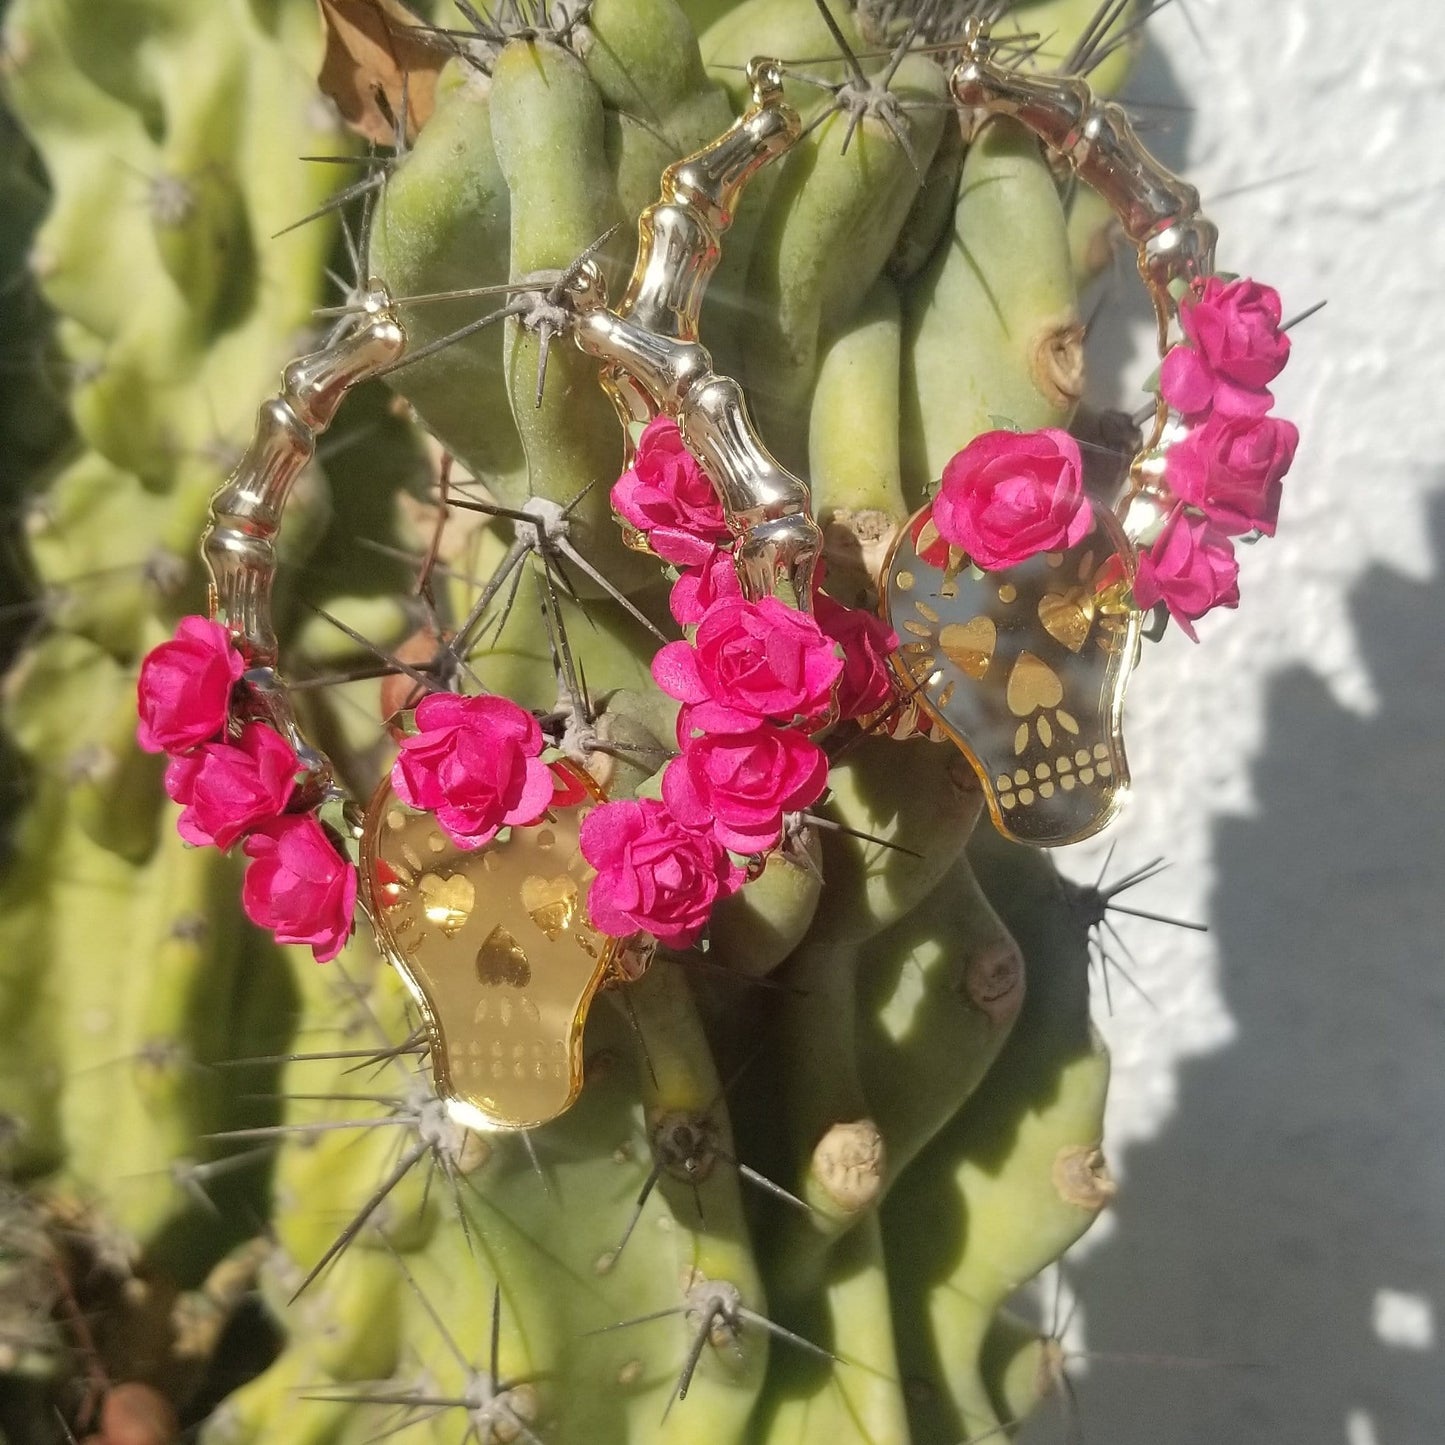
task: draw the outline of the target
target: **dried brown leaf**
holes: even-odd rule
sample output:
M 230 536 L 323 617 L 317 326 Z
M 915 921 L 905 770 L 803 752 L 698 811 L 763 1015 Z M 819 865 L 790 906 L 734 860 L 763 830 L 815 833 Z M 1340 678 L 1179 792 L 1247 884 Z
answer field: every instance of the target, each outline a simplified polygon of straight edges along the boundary
M 395 138 L 392 116 L 402 116 L 404 92 L 408 139 L 413 140 L 434 109 L 437 73 L 448 58 L 448 50 L 420 29 L 417 20 L 396 0 L 318 0 L 326 36 L 326 50 L 318 82 L 322 91 L 336 103 L 346 124 L 361 136 L 379 144 L 391 144 Z

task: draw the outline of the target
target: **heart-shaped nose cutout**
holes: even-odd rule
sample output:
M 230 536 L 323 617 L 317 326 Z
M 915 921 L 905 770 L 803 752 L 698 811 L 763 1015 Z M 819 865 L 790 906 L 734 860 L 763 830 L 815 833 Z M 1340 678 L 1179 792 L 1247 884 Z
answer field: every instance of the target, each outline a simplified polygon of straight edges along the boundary
M 1118 807 L 1129 780 L 1120 724 L 1125 683 L 1137 649 L 1140 619 L 1128 602 L 1133 554 L 1112 516 L 1100 511 L 1085 539 L 1067 552 L 1038 555 L 1003 571 L 981 572 L 939 537 L 926 507 L 899 534 L 885 571 L 881 611 L 903 640 L 892 660 L 908 691 L 941 731 L 962 749 L 979 775 L 995 824 L 1006 836 L 1028 844 L 1051 846 L 1078 841 L 1102 828 Z
M 590 1001 L 613 967 L 619 941 L 596 934 L 587 923 L 584 899 L 593 874 L 578 847 L 581 822 L 600 797 L 591 779 L 576 771 L 583 803 L 556 807 L 533 826 L 509 828 L 480 850 L 459 849 L 440 831 L 434 817 L 403 806 L 385 783 L 369 806 L 363 835 L 362 872 L 366 901 L 380 945 L 406 981 L 426 1019 L 437 1091 L 460 1121 L 478 1127 L 531 1127 L 555 1117 L 570 1105 L 582 1085 L 582 1032 Z
M 1056 672 L 1031 652 L 1025 651 L 1018 656 L 1009 675 L 1006 687 L 1006 699 L 1009 710 L 1017 717 L 1027 717 L 1035 711 L 1057 707 L 1063 698 L 1063 684 Z
M 526 987 L 532 980 L 532 970 L 526 953 L 513 935 L 499 923 L 487 937 L 477 954 L 476 963 L 478 980 L 485 985 L 506 986 L 520 989 Z

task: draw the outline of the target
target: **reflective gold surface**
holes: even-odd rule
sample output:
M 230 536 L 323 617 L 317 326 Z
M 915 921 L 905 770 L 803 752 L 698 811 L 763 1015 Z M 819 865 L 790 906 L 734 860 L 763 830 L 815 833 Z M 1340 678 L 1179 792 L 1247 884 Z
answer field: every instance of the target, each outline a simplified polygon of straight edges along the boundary
M 994 55 L 986 24 L 974 17 L 964 27 L 961 60 L 949 76 L 954 101 L 969 115 L 975 128 L 993 116 L 1009 117 L 1027 128 L 1086 185 L 1105 199 L 1136 249 L 1138 272 L 1150 295 L 1156 315 L 1160 356 L 1178 339 L 1176 290 L 1202 281 L 1214 271 L 1218 229 L 1200 210 L 1199 193 L 1150 154 L 1121 106 L 1098 97 L 1083 78 L 1023 72 Z M 1163 477 L 1167 449 L 1188 432 L 1172 414 L 1160 395 L 1152 428 L 1131 466 L 1127 493 L 1115 511 L 1127 536 L 1136 543 L 1152 541 L 1172 505 Z
M 1099 830 L 1115 813 L 1129 782 L 1120 721 L 1124 688 L 1137 645 L 1140 619 L 1127 603 L 1132 553 L 1112 517 L 1100 509 L 1088 537 L 1068 552 L 1040 555 L 1005 571 L 977 574 L 954 548 L 940 567 L 918 555 L 941 545 L 925 509 L 901 533 L 886 567 L 882 610 L 902 641 L 892 660 L 910 694 L 974 765 L 996 824 L 1007 837 L 1035 846 L 1055 846 L 1080 840 Z
M 211 579 L 212 613 L 230 628 L 251 667 L 275 668 L 277 643 L 271 616 L 271 591 L 276 569 L 276 544 L 284 509 L 295 480 L 314 456 L 318 434 L 325 430 L 349 390 L 397 359 L 406 347 L 406 335 L 383 288 L 373 282 L 364 312 L 341 323 L 322 349 L 293 361 L 284 369 L 282 391 L 261 405 L 251 443 L 236 469 L 212 499 L 209 524 L 203 536 L 202 553 Z
M 601 379 L 625 425 L 664 413 L 674 417 L 688 446 L 715 486 L 737 543 L 735 558 L 743 593 L 752 599 L 775 595 L 804 611 L 811 611 L 814 576 L 822 546 L 806 483 L 779 464 L 759 438 L 738 383 L 714 372 L 711 354 L 696 340 L 704 290 L 721 257 L 721 242 L 748 182 L 766 165 L 786 152 L 802 132 L 800 116 L 784 99 L 779 62 L 757 57 L 748 68 L 753 103 L 727 131 L 663 173 L 660 200 L 640 217 L 638 256 L 629 287 L 615 310 L 608 309 L 605 286 L 597 267 L 579 269 L 569 295 L 577 314 L 573 335 L 581 350 L 605 363 Z
M 505 830 L 492 844 L 473 852 L 459 849 L 440 831 L 433 816 L 404 807 L 385 783 L 367 809 L 362 842 L 362 888 L 379 943 L 414 995 L 427 1023 L 436 1088 L 454 1118 L 473 1128 L 522 1128 L 541 1124 L 566 1110 L 582 1086 L 582 1038 L 586 1015 L 595 992 L 611 973 L 620 943 L 591 930 L 584 906 L 593 871 L 579 852 L 579 826 L 595 802 L 553 810 L 534 826 Z
M 1217 229 L 1200 211 L 1198 190 L 1163 166 L 1144 146 L 1122 106 L 1097 96 L 1083 78 L 1025 72 L 993 57 L 986 25 L 974 20 L 964 32 L 963 57 L 949 78 L 955 102 L 978 120 L 1003 114 L 1023 124 L 1073 169 L 1079 181 L 1098 192 L 1113 209 L 1127 237 L 1139 248 L 1140 272 L 1147 284 L 1162 294 L 1173 280 L 1188 281 L 1213 271 Z
M 292 361 L 283 373 L 281 392 L 261 405 L 252 439 L 238 466 L 211 500 L 209 522 L 202 539 L 202 555 L 210 578 L 209 605 L 210 615 L 227 627 L 247 662 L 250 708 L 288 739 L 303 763 L 305 792 L 314 799 L 336 792 L 330 764 L 300 733 L 286 687 L 277 671 L 278 645 L 272 615 L 272 592 L 277 566 L 277 545 L 285 506 L 296 479 L 315 456 L 318 435 L 327 428 L 348 391 L 398 358 L 406 347 L 406 335 L 386 290 L 373 281 L 367 291 L 362 312 L 339 323 L 322 349 Z
M 968 756 L 981 781 L 993 820 L 1006 837 L 1047 847 L 1083 839 L 1104 826 L 1117 810 L 1129 782 L 1121 729 L 1124 689 L 1137 652 L 1142 620 L 1131 601 L 1134 546 L 1151 543 L 1173 503 L 1165 479 L 1167 450 L 1187 433 L 1160 395 L 1151 431 L 1131 462 L 1126 490 L 1112 513 L 1096 507 L 1094 528 L 1079 546 L 998 572 L 978 574 L 955 548 L 940 568 L 922 560 L 942 545 L 924 509 L 899 535 L 884 570 L 881 609 L 903 639 L 893 662 L 915 705 Z M 1212 273 L 1217 229 L 1200 211 L 1198 192 L 1149 154 L 1122 108 L 1097 96 L 1081 77 L 1027 73 L 994 54 L 987 23 L 975 16 L 966 22 L 949 88 L 972 130 L 996 116 L 1016 120 L 1108 203 L 1137 252 L 1139 272 L 1155 307 L 1161 358 L 1177 335 L 1177 293 Z

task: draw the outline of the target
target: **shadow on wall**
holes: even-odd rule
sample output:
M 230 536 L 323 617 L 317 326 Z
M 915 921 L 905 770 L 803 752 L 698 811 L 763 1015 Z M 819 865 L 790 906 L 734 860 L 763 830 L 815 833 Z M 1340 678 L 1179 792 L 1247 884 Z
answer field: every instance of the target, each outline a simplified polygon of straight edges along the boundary
M 1220 819 L 1215 828 L 1216 886 L 1210 910 L 1226 1002 L 1239 1034 L 1224 1050 L 1181 1066 L 1177 1112 L 1164 1136 L 1129 1151 L 1115 1234 L 1070 1275 L 1087 1312 L 1089 1349 L 1248 1363 L 1246 1368 L 1193 1368 L 1096 1362 L 1082 1382 L 1084 1440 L 1093 1445 L 1434 1445 L 1445 1440 L 1445 905 L 1445 493 L 1429 511 L 1438 576 L 1422 584 L 1379 567 L 1360 579 L 1352 607 L 1381 707 L 1367 718 L 1340 709 L 1317 676 L 1302 667 L 1281 673 L 1268 684 L 1267 749 L 1252 767 L 1257 813 Z

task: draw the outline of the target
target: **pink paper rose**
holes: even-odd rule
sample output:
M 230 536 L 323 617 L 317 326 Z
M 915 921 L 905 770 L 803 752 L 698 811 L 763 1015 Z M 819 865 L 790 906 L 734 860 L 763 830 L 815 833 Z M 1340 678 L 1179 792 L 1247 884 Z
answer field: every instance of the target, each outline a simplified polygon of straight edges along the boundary
M 1139 608 L 1150 608 L 1162 601 L 1176 622 L 1191 640 L 1199 640 L 1191 623 L 1216 607 L 1236 607 L 1239 601 L 1237 561 L 1230 541 L 1203 519 L 1191 517 L 1181 508 L 1173 513 L 1152 548 L 1139 556 L 1134 598 Z
M 659 417 L 650 422 L 640 436 L 632 466 L 612 487 L 611 498 L 613 509 L 646 536 L 654 553 L 670 562 L 685 561 L 679 552 L 689 540 L 720 541 L 730 536 L 722 503 L 706 473 L 687 449 L 677 425 L 671 418 Z
M 1272 537 L 1275 533 L 1283 479 L 1292 464 L 1299 439 L 1298 429 L 1290 422 L 1268 416 L 1254 417 L 1213 412 L 1205 422 L 1168 452 L 1166 477 L 1170 488 L 1178 497 L 1206 513 L 1220 531 L 1230 534 L 1258 531 Z
M 1042 552 L 1062 551 L 1084 539 L 1094 524 L 1083 486 L 1082 458 L 1076 441 L 1064 431 L 1050 428 L 1028 433 L 999 430 L 979 435 L 946 464 L 931 514 L 941 538 L 964 551 L 972 563 L 986 571 L 1005 569 Z
M 652 663 L 653 676 L 664 692 L 688 705 L 684 716 L 703 731 L 748 731 L 757 720 L 772 719 L 783 722 L 820 717 L 830 711 L 833 689 L 844 667 L 832 641 L 823 635 L 815 619 L 771 597 L 755 603 L 739 598 L 722 600 L 711 607 L 699 625 L 694 641 L 669 643 L 659 650 Z
M 820 592 L 815 594 L 814 614 L 822 631 L 842 648 L 844 666 L 838 689 L 839 712 L 842 718 L 864 717 L 888 705 L 894 698 L 894 678 L 887 659 L 899 646 L 899 636 L 874 614 L 863 609 L 847 607 Z
M 726 598 L 739 599 L 742 595 L 732 552 L 713 543 L 694 539 L 680 576 L 673 586 L 669 600 L 670 609 L 675 620 L 682 626 L 695 626 L 716 602 Z M 683 562 L 679 556 L 673 562 Z
M 1273 401 L 1265 388 L 1281 371 L 1289 358 L 1290 340 L 1280 328 L 1281 302 L 1275 289 L 1243 278 L 1229 283 L 1210 276 L 1202 290 L 1185 299 L 1179 308 L 1180 326 L 1191 345 L 1175 345 L 1166 356 L 1160 375 L 1161 392 L 1172 407 L 1189 416 L 1212 408 L 1234 414 L 1264 415 Z
M 247 837 L 242 848 L 251 860 L 243 881 L 242 899 L 246 914 L 255 924 L 274 932 L 279 943 L 310 945 L 318 963 L 334 958 L 350 936 L 358 881 L 355 872 L 314 817 L 299 813 L 265 822 Z
M 765 853 L 780 840 L 783 812 L 800 810 L 815 802 L 827 786 L 828 758 L 819 746 L 795 730 L 764 724 L 748 732 L 704 735 L 686 740 L 681 756 L 669 764 L 663 776 L 662 796 L 673 817 L 687 829 L 711 833 L 723 847 L 741 854 Z
M 680 948 L 693 944 L 706 926 L 715 902 L 739 889 L 746 875 L 712 837 L 684 828 L 659 801 L 639 800 L 608 803 L 593 810 L 584 821 L 579 835 L 582 854 L 597 871 L 588 896 L 589 916 L 595 928 L 610 936 L 625 937 L 639 930 L 654 935 L 662 944 Z
M 449 693 L 434 693 L 423 699 L 414 712 L 418 733 L 403 740 L 392 773 L 392 785 L 398 797 L 410 807 L 434 813 L 442 830 L 461 848 L 476 849 L 491 841 L 502 826 L 524 826 L 536 821 L 553 802 L 553 775 L 539 757 L 544 739 L 534 717 L 511 701 L 496 696 L 464 697 Z
M 180 620 L 174 639 L 156 646 L 142 661 L 137 689 L 139 720 L 136 736 L 141 747 L 148 752 L 180 752 L 215 738 L 226 725 L 232 688 L 244 671 L 244 663 L 224 626 L 203 616 L 188 616 Z
M 248 723 L 235 744 L 228 741 L 207 744 L 194 752 L 173 758 L 166 771 L 165 788 L 171 799 L 184 805 L 177 829 L 188 843 L 227 849 L 253 825 L 283 814 L 292 792 L 300 761 L 289 743 L 275 729 L 260 723 Z

